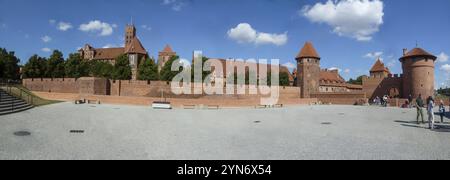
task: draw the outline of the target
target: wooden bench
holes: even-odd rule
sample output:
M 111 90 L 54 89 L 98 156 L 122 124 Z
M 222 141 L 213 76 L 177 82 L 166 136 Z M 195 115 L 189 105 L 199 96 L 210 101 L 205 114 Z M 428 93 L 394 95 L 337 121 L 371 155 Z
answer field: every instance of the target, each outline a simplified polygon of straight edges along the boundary
M 218 110 L 220 108 L 219 105 L 208 105 L 207 108 L 209 110 Z

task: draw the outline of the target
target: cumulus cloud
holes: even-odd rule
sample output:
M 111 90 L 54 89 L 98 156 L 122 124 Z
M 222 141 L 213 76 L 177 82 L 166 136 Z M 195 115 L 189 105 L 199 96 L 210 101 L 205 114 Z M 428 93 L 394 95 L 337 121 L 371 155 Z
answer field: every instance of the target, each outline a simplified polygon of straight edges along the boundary
M 252 43 L 256 45 L 274 44 L 275 45 L 279 46 L 283 45 L 287 43 L 288 39 L 287 33 L 279 34 L 274 34 L 262 32 L 258 32 L 257 30 L 253 29 L 251 25 L 247 23 L 241 23 L 234 28 L 230 29 L 227 33 L 229 38 L 235 40 L 239 43 Z
M 374 59 L 381 57 L 384 53 L 382 52 L 372 52 L 368 53 L 364 56 L 365 58 Z
M 333 32 L 341 36 L 350 37 L 360 41 L 371 41 L 374 33 L 378 32 L 380 27 L 383 23 L 384 7 L 382 0 L 329 0 L 325 3 L 317 3 L 312 6 L 309 5 L 305 6 L 299 11 L 301 15 L 305 17 L 314 23 L 323 23 L 327 24 L 333 28 Z
M 113 44 L 107 44 L 101 48 L 107 48 L 118 47 L 120 47 Z
M 44 36 L 40 39 L 44 42 L 47 43 L 51 41 L 52 39 L 52 38 L 46 35 L 47 36 Z
M 97 35 L 102 36 L 108 36 L 112 34 L 113 32 L 113 26 L 107 23 L 99 21 L 100 20 L 96 20 L 92 21 L 88 22 L 90 23 L 80 25 L 79 30 L 83 31 L 84 32 L 93 32 L 100 33 Z
M 438 59 L 438 62 L 447 62 L 449 58 L 449 56 L 445 53 L 444 52 L 440 53 L 437 57 L 438 57 L 437 61 Z
M 351 70 L 349 69 L 345 69 L 344 72 L 345 73 L 347 74 L 351 72 Z
M 57 29 L 61 31 L 66 31 L 74 27 L 72 25 L 71 23 L 63 22 L 59 22 L 58 25 Z
M 443 65 L 442 65 L 440 69 L 448 73 L 450 73 L 450 65 L 449 64 L 445 64 Z
M 51 49 L 46 47 L 47 48 L 42 48 L 41 51 L 46 52 L 51 52 Z

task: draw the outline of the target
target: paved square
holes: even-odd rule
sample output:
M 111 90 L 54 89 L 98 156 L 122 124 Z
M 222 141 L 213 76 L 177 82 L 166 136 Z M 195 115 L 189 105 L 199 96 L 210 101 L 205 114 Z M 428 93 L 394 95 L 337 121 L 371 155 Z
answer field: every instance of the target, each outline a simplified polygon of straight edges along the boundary
M 236 160 L 261 159 L 267 160 L 302 159 L 450 159 L 450 129 L 449 124 L 442 125 L 441 129 L 434 131 L 426 130 L 427 125 L 414 125 L 415 115 L 414 109 L 343 106 L 304 106 L 275 109 L 248 109 L 196 110 L 154 110 L 148 107 L 105 105 L 76 105 L 69 103 L 62 103 L 37 108 L 24 112 L 0 117 L 0 159 L 174 159 L 199 159 L 203 160 L 214 159 Z M 18 136 L 13 133 L 19 131 L 29 131 L 31 136 Z

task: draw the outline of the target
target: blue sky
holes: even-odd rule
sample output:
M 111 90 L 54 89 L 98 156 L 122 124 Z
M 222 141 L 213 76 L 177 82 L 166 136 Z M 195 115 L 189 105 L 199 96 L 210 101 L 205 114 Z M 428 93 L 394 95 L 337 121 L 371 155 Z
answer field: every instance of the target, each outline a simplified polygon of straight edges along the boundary
M 16 52 L 24 64 L 32 54 L 50 56 L 48 50 L 59 49 L 66 55 L 87 43 L 95 47 L 114 46 L 122 46 L 123 40 L 124 26 L 132 20 L 138 30 L 138 36 L 150 54 L 154 57 L 168 43 L 182 58 L 191 59 L 193 50 L 202 50 L 206 56 L 217 58 L 277 58 L 283 63 L 295 63 L 294 59 L 305 41 L 312 41 L 322 58 L 321 64 L 322 68 L 338 68 L 345 79 L 366 74 L 379 55 L 395 74 L 401 73 L 401 66 L 398 59 L 402 54 L 402 48 L 412 49 L 417 45 L 441 58 L 436 64 L 436 86 L 449 86 L 450 62 L 447 57 L 450 52 L 450 0 L 343 0 L 339 1 L 315 0 L 127 0 L 0 0 L 0 46 Z

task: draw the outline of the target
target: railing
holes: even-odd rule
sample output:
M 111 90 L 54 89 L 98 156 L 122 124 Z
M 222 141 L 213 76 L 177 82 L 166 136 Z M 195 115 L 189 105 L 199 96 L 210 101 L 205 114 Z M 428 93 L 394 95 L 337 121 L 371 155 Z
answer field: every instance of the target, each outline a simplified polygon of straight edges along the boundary
M 35 100 L 37 97 L 29 92 L 28 92 L 24 90 L 20 87 L 20 84 L 18 84 L 11 82 L 0 81 L 0 89 L 1 89 L 8 94 L 15 97 L 23 100 L 27 103 L 31 105 L 34 105 Z M 11 110 L 13 111 L 20 106 L 17 106 L 18 103 L 13 100 L 12 99 Z M 0 92 L 0 103 L 4 97 L 3 98 Z

